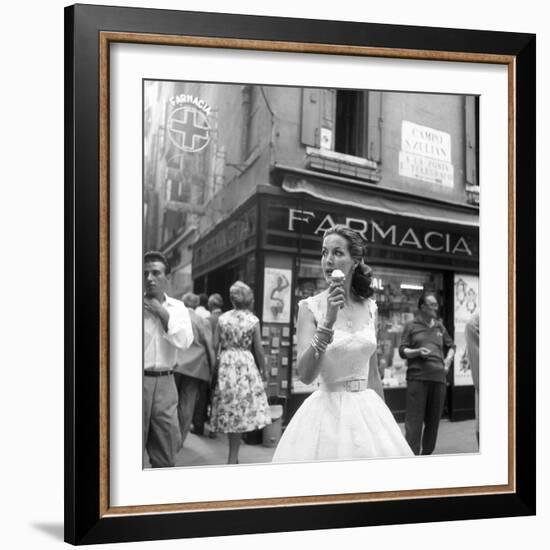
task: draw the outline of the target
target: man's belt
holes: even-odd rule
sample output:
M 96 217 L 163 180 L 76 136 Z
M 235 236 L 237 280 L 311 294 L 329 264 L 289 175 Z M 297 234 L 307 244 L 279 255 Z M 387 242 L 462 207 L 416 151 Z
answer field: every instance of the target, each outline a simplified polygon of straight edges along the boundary
M 173 369 L 145 369 L 144 371 L 144 375 L 146 376 L 153 377 L 168 376 L 173 374 Z

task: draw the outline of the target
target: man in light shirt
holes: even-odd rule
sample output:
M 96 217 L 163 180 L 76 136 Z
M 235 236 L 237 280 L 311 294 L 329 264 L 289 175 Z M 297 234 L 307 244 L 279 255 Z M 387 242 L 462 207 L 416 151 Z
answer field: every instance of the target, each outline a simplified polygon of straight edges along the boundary
M 193 333 L 188 311 L 181 301 L 171 298 L 166 293 L 170 271 L 170 267 L 162 252 L 150 251 L 144 255 L 144 362 L 143 393 L 143 448 L 147 451 L 152 468 L 174 466 L 181 439 L 177 413 L 178 395 L 173 374 L 177 350 L 187 349 L 193 340 Z

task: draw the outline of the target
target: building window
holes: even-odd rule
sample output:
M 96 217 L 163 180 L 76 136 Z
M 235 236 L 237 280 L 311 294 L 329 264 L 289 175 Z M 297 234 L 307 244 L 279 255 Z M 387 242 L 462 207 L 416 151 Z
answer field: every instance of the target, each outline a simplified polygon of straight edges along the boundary
M 311 170 L 333 173 L 346 177 L 375 182 L 380 181 L 379 164 L 381 160 L 380 150 L 381 146 L 381 92 L 360 90 L 314 89 L 304 88 L 302 95 L 302 116 L 301 141 L 306 147 L 306 167 Z
M 335 138 L 334 147 L 334 151 L 358 157 L 368 157 L 368 96 L 367 92 L 352 90 L 338 90 L 336 96 Z

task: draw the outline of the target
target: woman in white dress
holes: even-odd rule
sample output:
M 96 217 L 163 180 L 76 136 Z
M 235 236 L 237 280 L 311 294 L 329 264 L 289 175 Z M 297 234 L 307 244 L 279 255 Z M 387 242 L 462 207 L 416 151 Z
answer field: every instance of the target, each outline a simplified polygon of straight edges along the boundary
M 358 233 L 343 225 L 337 225 L 326 232 L 323 240 L 321 264 L 325 278 L 330 284 L 328 289 L 299 303 L 297 326 L 297 366 L 300 379 L 308 385 L 320 377 L 321 387 L 309 396 L 295 414 L 281 438 L 273 457 L 273 462 L 286 462 L 407 456 L 414 456 L 391 412 L 384 402 L 381 382 L 377 366 L 375 320 L 377 308 L 372 296 L 371 269 L 363 262 L 364 250 L 363 240 Z

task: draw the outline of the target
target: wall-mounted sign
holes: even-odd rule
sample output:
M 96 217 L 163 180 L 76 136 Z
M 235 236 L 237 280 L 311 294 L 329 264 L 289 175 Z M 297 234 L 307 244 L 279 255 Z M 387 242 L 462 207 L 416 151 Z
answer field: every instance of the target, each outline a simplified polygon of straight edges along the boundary
M 384 283 L 382 279 L 381 278 L 373 277 L 372 278 L 372 288 L 376 290 L 384 290 Z
M 211 107 L 205 101 L 190 94 L 178 94 L 180 95 L 173 96 L 167 101 L 173 106 L 178 106 L 184 104 L 188 104 L 196 106 L 200 110 L 204 112 L 207 116 L 211 114 Z
M 331 130 L 327 128 L 321 128 L 320 139 L 320 149 L 327 150 L 331 150 L 332 148 L 332 130 Z
M 449 133 L 444 132 L 403 120 L 402 125 L 402 132 L 401 149 L 399 153 L 399 175 L 447 187 L 454 187 L 454 168 L 451 162 L 451 137 Z
M 170 114 L 167 124 L 168 136 L 172 143 L 181 150 L 192 153 L 201 151 L 207 146 L 210 140 L 210 125 L 208 121 L 208 115 L 212 108 L 204 101 L 189 94 L 182 94 L 169 99 L 170 105 L 178 107 Z
M 474 256 L 472 244 L 465 236 L 455 232 L 437 231 L 428 226 L 413 226 L 407 223 L 385 223 L 379 220 L 347 217 L 341 220 L 333 214 L 322 213 L 311 210 L 300 210 L 292 208 L 287 208 L 287 231 L 323 236 L 326 231 L 338 223 L 342 223 L 358 232 L 366 242 L 400 248 L 411 248 L 420 251 L 425 250 L 453 255 L 470 257 Z

